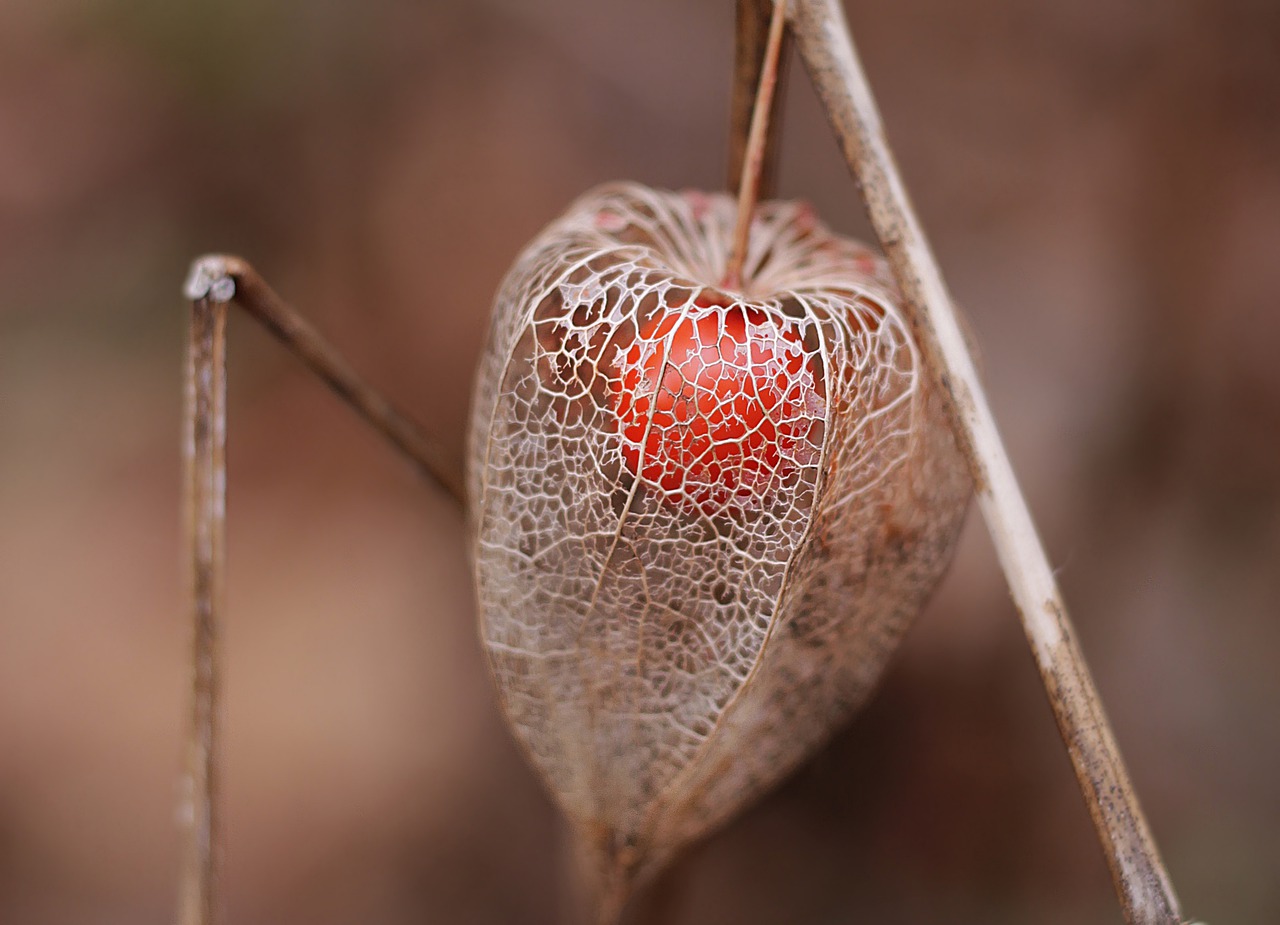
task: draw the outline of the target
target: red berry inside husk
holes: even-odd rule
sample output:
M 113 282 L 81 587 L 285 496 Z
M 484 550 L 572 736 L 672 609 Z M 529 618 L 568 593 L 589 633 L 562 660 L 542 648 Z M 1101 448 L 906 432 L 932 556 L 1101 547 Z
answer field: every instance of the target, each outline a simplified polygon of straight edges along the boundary
M 690 308 L 660 313 L 641 327 L 637 339 L 620 358 L 613 393 L 624 460 L 631 473 L 662 489 L 674 503 L 710 516 L 757 507 L 792 474 L 806 453 L 816 395 L 814 377 L 808 374 L 802 334 L 793 323 L 758 308 L 729 302 L 716 294 L 702 293 Z

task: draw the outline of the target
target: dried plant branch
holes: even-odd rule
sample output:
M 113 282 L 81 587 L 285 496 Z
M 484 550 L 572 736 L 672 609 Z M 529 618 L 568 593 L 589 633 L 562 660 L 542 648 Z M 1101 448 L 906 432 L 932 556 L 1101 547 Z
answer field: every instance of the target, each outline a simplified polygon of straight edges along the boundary
M 209 297 L 196 298 L 192 307 L 184 414 L 184 457 L 186 480 L 186 526 L 191 554 L 191 574 L 194 622 L 191 726 L 181 812 L 184 845 L 178 915 L 178 925 L 213 925 L 216 919 L 218 866 L 217 805 L 217 722 L 218 680 L 215 656 L 218 615 L 221 606 L 225 524 L 226 366 L 225 358 L 226 304 Z
M 738 190 L 737 212 L 730 252 L 726 263 L 725 286 L 733 290 L 740 287 L 742 270 L 747 251 L 751 220 L 759 196 L 763 165 L 768 139 L 769 125 L 778 73 L 780 52 L 785 23 L 786 0 L 777 0 L 772 14 L 756 98 L 753 107 Z
M 460 466 L 431 438 L 362 379 L 337 352 L 291 307 L 276 294 L 247 262 L 237 257 L 213 255 L 200 258 L 194 262 L 185 287 L 186 296 L 193 300 L 210 299 L 226 303 L 233 301 L 264 325 L 271 333 L 401 452 L 417 464 L 429 478 L 462 506 L 464 499 Z
M 764 64 L 773 3 L 769 0 L 737 0 L 735 39 L 735 56 L 731 103 L 729 158 L 727 180 L 730 191 L 737 193 L 743 175 L 749 133 Z M 782 120 L 782 96 L 776 95 L 772 98 L 758 180 L 759 199 L 772 199 L 776 185 L 777 156 Z M 784 33 L 777 66 L 778 82 L 785 85 L 789 62 L 791 42 L 788 29 Z
M 444 453 L 416 427 L 354 373 L 337 352 L 276 295 L 247 263 L 235 257 L 211 256 L 195 261 L 184 290 L 192 305 L 184 417 L 184 450 L 188 546 L 191 551 L 194 626 L 191 722 L 181 815 L 183 856 L 177 925 L 214 925 L 218 918 L 218 680 L 216 646 L 222 606 L 226 510 L 226 324 L 229 304 L 234 301 L 260 321 L 367 420 L 461 505 L 463 494 L 456 467 L 446 466 Z
M 791 27 L 850 167 L 861 187 L 867 209 L 907 303 L 915 336 L 945 396 L 956 436 L 968 460 L 981 505 L 1057 721 L 1104 850 L 1126 919 L 1132 925 L 1176 925 L 1181 919 L 1177 899 L 1155 847 L 1065 609 L 1050 566 L 1000 438 L 947 291 L 886 142 L 879 114 L 854 46 L 839 0 L 796 0 Z

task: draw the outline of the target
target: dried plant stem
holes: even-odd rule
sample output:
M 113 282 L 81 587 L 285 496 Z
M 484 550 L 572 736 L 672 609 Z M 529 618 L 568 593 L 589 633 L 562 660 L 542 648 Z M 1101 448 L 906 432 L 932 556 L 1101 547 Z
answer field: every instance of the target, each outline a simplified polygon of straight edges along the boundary
M 226 324 L 229 305 L 233 300 L 261 322 L 366 419 L 456 500 L 462 502 L 461 482 L 434 443 L 354 373 L 341 357 L 239 258 L 213 256 L 195 261 L 184 290 L 192 304 L 184 418 L 184 450 L 188 544 L 191 552 L 194 625 L 191 722 L 181 815 L 183 855 L 177 925 L 214 925 L 218 917 L 218 681 L 216 647 L 223 589 L 226 507 Z
M 188 543 L 192 554 L 191 574 L 194 621 L 191 726 L 181 813 L 184 851 L 177 922 L 181 925 L 211 925 L 215 922 L 218 872 L 217 801 L 217 722 L 218 680 L 215 657 L 217 618 L 222 595 L 225 512 L 226 385 L 225 338 L 227 305 L 208 298 L 196 299 L 192 307 L 185 401 L 184 444 Z
M 612 887 L 598 899 L 596 911 L 596 925 L 618 925 L 625 907 L 631 896 L 631 889 L 629 885 L 622 884 Z
M 195 300 L 208 298 L 225 302 L 233 301 L 256 319 L 371 425 L 407 457 L 416 463 L 428 477 L 461 505 L 465 502 L 459 465 L 452 461 L 439 445 L 363 380 L 336 351 L 291 307 L 276 294 L 247 262 L 237 257 L 214 255 L 200 258 L 193 263 L 185 289 L 188 298 Z
M 729 157 L 727 180 L 729 189 L 736 194 L 739 189 L 746 160 L 748 139 L 765 60 L 773 6 L 772 0 L 736 0 L 735 54 L 731 102 Z M 782 122 L 782 95 L 774 94 L 767 123 L 767 132 L 757 179 L 759 199 L 773 198 L 776 185 L 777 154 Z M 785 84 L 789 64 L 791 45 L 789 30 L 784 29 L 781 46 L 777 59 L 777 83 Z
M 1065 609 L 1051 569 L 1000 438 L 947 291 L 887 145 L 878 112 L 838 0 L 797 0 L 791 26 L 851 169 L 861 186 L 868 212 L 906 300 L 916 339 L 948 402 L 954 430 L 969 463 L 981 505 L 1057 721 L 1102 844 L 1127 922 L 1133 925 L 1173 925 L 1180 922 L 1179 907 L 1168 876 L 1156 850 Z
M 747 251 L 751 220 L 760 191 L 760 182 L 768 137 L 768 128 L 778 76 L 780 52 L 784 30 L 787 0 L 776 0 L 772 14 L 762 68 L 743 159 L 741 179 L 738 186 L 738 208 L 730 253 L 726 264 L 725 285 L 729 288 L 738 288 Z

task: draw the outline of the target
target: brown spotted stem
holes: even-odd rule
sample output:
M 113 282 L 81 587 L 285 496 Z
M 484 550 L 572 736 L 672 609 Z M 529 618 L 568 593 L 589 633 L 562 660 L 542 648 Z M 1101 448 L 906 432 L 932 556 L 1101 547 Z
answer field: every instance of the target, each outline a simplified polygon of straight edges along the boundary
M 190 734 L 180 816 L 184 844 L 177 925 L 214 925 L 217 919 L 218 844 L 217 783 L 217 723 L 218 681 L 216 655 L 217 616 L 221 607 L 225 525 L 226 369 L 225 353 L 226 303 L 202 296 L 192 302 L 184 411 L 183 453 L 185 466 L 186 526 L 190 551 L 193 622 Z
M 1051 568 L 1000 437 L 949 294 L 886 141 L 880 116 L 854 45 L 839 0 L 796 0 L 791 23 L 797 43 L 850 167 L 861 188 L 867 210 L 905 300 L 914 336 L 945 399 L 956 438 L 967 458 L 980 503 L 1064 741 L 1099 836 L 1127 922 L 1131 925 L 1179 925 L 1181 916 L 1171 882 L 1155 846 L 1078 643 Z

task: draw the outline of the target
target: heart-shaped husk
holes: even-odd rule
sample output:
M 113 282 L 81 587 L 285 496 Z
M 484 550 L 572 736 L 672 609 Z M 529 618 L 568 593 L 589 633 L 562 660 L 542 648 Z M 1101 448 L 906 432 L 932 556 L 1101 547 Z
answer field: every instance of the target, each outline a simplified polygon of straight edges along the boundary
M 633 890 L 685 845 L 724 821 L 803 760 L 861 704 L 949 559 L 972 486 L 909 332 L 884 261 L 863 246 L 831 234 L 802 203 L 768 202 L 756 210 L 740 292 L 721 290 L 735 207 L 726 195 L 663 192 L 617 183 L 584 195 L 525 250 L 501 287 L 476 387 L 469 451 L 469 479 L 480 633 L 508 721 L 569 820 L 594 873 L 603 922 L 611 920 Z M 766 373 L 786 397 L 770 410 L 771 463 L 725 486 L 725 472 L 697 463 L 673 483 L 634 461 L 655 446 L 619 424 L 618 395 L 639 377 L 621 372 L 639 356 L 671 349 L 669 316 L 722 330 L 733 312 L 762 321 L 753 334 L 774 338 L 788 358 Z

